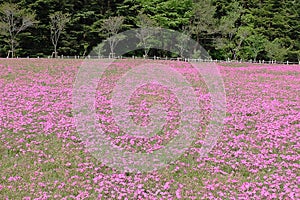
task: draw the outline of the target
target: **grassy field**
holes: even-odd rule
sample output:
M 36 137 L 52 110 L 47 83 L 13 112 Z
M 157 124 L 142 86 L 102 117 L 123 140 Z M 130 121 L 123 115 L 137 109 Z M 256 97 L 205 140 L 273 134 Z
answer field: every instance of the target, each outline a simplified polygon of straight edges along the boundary
M 198 97 L 201 109 L 198 138 L 188 151 L 168 167 L 147 173 L 124 173 L 103 164 L 87 151 L 76 130 L 72 108 L 72 88 L 82 60 L 15 59 L 0 59 L 0 199 L 300 199 L 300 193 L 300 94 L 300 65 L 258 65 L 243 63 L 217 63 L 224 81 L 227 101 L 225 124 L 217 144 L 206 158 L 198 157 L 210 113 L 210 98 L 205 84 L 188 63 L 169 61 L 154 61 L 176 67 L 192 84 Z M 143 60 L 121 60 L 114 63 L 106 70 L 104 79 L 99 82 L 97 101 L 99 123 L 113 143 L 133 152 L 153 150 L 157 146 L 162 147 L 175 135 L 179 117 L 176 97 L 162 87 L 153 87 L 149 85 L 138 89 L 131 100 L 131 113 L 135 122 L 141 125 L 149 124 L 149 102 L 163 103 L 169 110 L 166 124 L 156 137 L 143 140 L 128 136 L 119 129 L 115 122 L 109 105 L 112 91 L 117 81 L 125 72 L 143 62 Z

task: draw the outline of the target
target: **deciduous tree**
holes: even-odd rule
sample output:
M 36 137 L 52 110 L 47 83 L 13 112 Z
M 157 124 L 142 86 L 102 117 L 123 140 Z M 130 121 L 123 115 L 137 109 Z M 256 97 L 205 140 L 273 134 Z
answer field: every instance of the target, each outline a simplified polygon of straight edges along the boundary
M 154 37 L 155 33 L 156 31 L 157 33 L 156 27 L 155 29 L 156 24 L 154 20 L 150 19 L 147 15 L 140 13 L 137 18 L 137 24 L 139 28 L 137 31 L 136 35 L 140 42 L 139 42 L 138 46 L 143 48 L 144 52 L 144 56 L 145 58 L 149 56 L 148 55 L 150 49 L 155 43 L 157 38 Z
M 60 36 L 66 25 L 69 22 L 70 18 L 68 13 L 63 13 L 60 11 L 58 11 L 50 15 L 50 21 L 51 39 L 52 43 L 54 47 L 54 56 L 56 59 L 57 55 L 57 49 L 58 43 Z
M 17 4 L 9 3 L 3 3 L 0 7 L 0 15 L 1 13 L 0 21 L 0 28 L 1 32 L 0 33 L 8 37 L 7 42 L 8 42 L 10 46 L 10 50 L 12 57 L 14 57 L 15 49 L 18 44 L 17 39 L 18 34 L 23 31 L 27 28 L 34 25 L 34 24 L 38 22 L 35 20 L 35 14 L 25 9 L 21 9 Z
M 108 44 L 109 42 L 110 50 L 110 57 L 114 57 L 115 56 L 115 52 L 114 52 L 116 45 L 125 37 L 121 34 L 118 34 L 118 33 L 121 29 L 124 21 L 124 17 L 122 16 L 117 16 L 113 17 L 109 17 L 109 18 L 104 20 L 103 22 L 102 29 L 106 34 L 108 38 L 107 39 Z

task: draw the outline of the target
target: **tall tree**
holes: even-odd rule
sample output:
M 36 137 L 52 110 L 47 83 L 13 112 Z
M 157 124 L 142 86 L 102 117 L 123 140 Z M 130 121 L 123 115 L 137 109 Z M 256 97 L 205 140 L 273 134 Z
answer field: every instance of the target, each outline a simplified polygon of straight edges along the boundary
M 104 20 L 102 29 L 106 34 L 108 38 L 107 39 L 108 42 L 110 47 L 110 53 L 109 57 L 115 57 L 115 52 L 114 52 L 116 45 L 125 37 L 122 35 L 117 33 L 122 29 L 122 26 L 124 21 L 124 17 L 122 16 L 116 16 L 114 17 L 109 17 L 109 18 Z
M 235 43 L 235 48 L 233 50 L 233 58 L 235 61 L 238 57 L 238 55 L 240 59 L 241 58 L 240 55 L 240 51 L 244 42 L 251 34 L 253 30 L 249 27 L 245 26 L 240 26 L 237 31 L 235 38 L 236 44 Z
M 265 45 L 267 52 L 270 52 L 259 56 L 264 56 L 267 59 L 273 59 L 279 60 L 286 59 L 287 56 L 290 55 L 290 60 L 297 61 L 290 52 L 292 52 L 300 46 L 297 47 L 297 40 L 299 40 L 300 17 L 299 1 L 289 0 L 282 1 L 278 0 L 267 0 L 263 1 L 255 0 L 251 7 L 247 7 L 247 12 L 246 16 L 247 20 L 246 26 L 250 26 L 254 29 L 256 33 L 265 37 L 268 41 Z M 278 50 L 271 49 L 275 47 L 281 49 L 276 53 L 274 52 Z M 286 54 L 283 57 L 278 55 L 279 52 Z
M 137 37 L 140 41 L 138 45 L 138 46 L 143 48 L 144 52 L 144 56 L 145 58 L 149 56 L 148 55 L 150 49 L 153 45 L 155 42 L 154 34 L 156 33 L 155 26 L 156 24 L 154 20 L 150 19 L 147 15 L 140 13 L 139 14 L 137 18 L 137 24 L 139 28 L 137 31 L 136 35 Z
M 256 33 L 254 33 L 245 39 L 245 45 L 244 45 L 239 53 L 240 58 L 246 60 L 252 59 L 255 61 L 256 61 L 260 53 L 264 52 L 267 49 L 265 48 L 269 41 L 267 39 L 264 35 Z M 260 60 L 267 58 L 262 55 L 260 55 L 259 59 L 262 59 Z
M 17 39 L 18 34 L 22 31 L 23 31 L 27 28 L 34 25 L 34 24 L 38 22 L 35 20 L 35 14 L 24 9 L 18 8 L 20 7 L 16 4 L 10 3 L 3 3 L 0 7 L 1 18 L 0 19 L 0 28 L 1 32 L 0 33 L 8 37 L 7 43 L 8 42 L 10 46 L 10 50 L 12 57 L 14 57 L 15 49 L 15 48 L 18 44 Z M 9 52 L 8 55 L 9 57 Z
M 213 5 L 211 0 L 197 0 L 194 4 L 193 6 L 192 13 L 190 21 L 190 28 L 191 34 L 195 36 L 197 42 L 200 43 L 200 38 L 205 39 L 211 37 L 211 33 L 212 34 L 216 32 L 216 25 L 217 21 L 214 17 L 216 11 L 216 7 Z
M 188 48 L 191 48 L 189 47 L 189 43 L 191 36 L 191 32 L 188 27 L 183 27 L 183 30 L 181 34 L 178 34 L 177 39 L 176 37 L 177 43 L 176 45 L 175 43 L 176 48 L 177 48 L 176 50 L 178 51 L 178 55 L 182 58 L 184 58 L 186 54 L 187 51 L 188 53 Z
M 216 39 L 216 45 L 217 49 L 221 50 L 225 58 L 236 58 L 236 45 L 237 47 L 236 41 L 236 37 L 240 24 L 238 24 L 238 20 L 239 20 L 243 11 L 243 9 L 240 4 L 236 1 L 235 1 L 229 5 L 225 16 L 222 16 L 219 23 L 219 34 L 222 36 Z
M 51 39 L 52 43 L 54 47 L 54 57 L 57 58 L 57 47 L 60 36 L 66 25 L 69 22 L 70 18 L 68 13 L 63 13 L 60 11 L 58 11 L 50 15 L 50 21 Z
M 284 61 L 284 60 L 286 56 L 288 51 L 287 49 L 283 47 L 283 42 L 278 38 L 272 41 L 273 42 L 268 42 L 266 46 L 266 50 L 267 54 L 270 59 L 280 61 Z

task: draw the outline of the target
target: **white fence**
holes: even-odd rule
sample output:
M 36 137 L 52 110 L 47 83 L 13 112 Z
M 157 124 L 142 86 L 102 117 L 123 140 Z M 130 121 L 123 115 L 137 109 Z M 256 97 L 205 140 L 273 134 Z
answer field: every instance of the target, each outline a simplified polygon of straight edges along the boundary
M 270 61 L 260 60 L 231 60 L 229 59 L 225 60 L 209 59 L 205 59 L 181 58 L 177 58 L 163 57 L 159 57 L 153 56 L 155 57 L 147 57 L 147 59 L 158 60 L 171 60 L 189 62 L 214 62 L 221 63 L 219 62 L 225 63 L 223 62 L 232 63 L 246 63 L 265 64 L 279 64 L 296 65 L 300 65 L 300 59 L 298 62 L 284 61 L 268 60 Z M 58 56 L 58 58 L 53 58 L 50 56 L 48 56 L 48 59 L 143 59 L 143 57 L 131 56 L 133 57 L 126 57 L 118 56 L 113 58 L 109 57 L 99 56 L 90 56 L 90 55 L 85 57 L 81 56 L 68 56 L 60 55 L 62 56 Z M 35 58 L 33 57 L 26 57 L 29 58 Z

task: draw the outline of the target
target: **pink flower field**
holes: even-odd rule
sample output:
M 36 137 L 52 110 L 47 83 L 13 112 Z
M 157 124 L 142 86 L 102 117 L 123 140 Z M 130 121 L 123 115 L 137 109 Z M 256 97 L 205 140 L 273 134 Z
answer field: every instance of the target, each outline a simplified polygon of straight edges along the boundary
M 89 152 L 76 129 L 74 115 L 72 108 L 72 94 L 74 82 L 82 60 L 30 59 L 0 59 L 0 199 L 178 199 L 300 199 L 300 65 L 263 65 L 243 63 L 217 63 L 223 79 L 226 95 L 226 115 L 222 132 L 216 144 L 206 157 L 199 156 L 202 142 L 205 136 L 205 130 L 210 118 L 210 96 L 205 84 L 189 63 L 173 61 L 153 61 L 171 66 L 184 75 L 192 84 L 198 99 L 201 109 L 197 138 L 188 150 L 168 166 L 148 173 L 121 172 L 102 163 Z M 126 71 L 145 61 L 141 60 L 117 60 L 106 71 L 103 79 L 99 81 L 96 99 L 97 115 L 99 124 L 113 144 L 132 152 L 151 152 L 164 147 L 174 136 L 181 133 L 177 130 L 180 119 L 177 97 L 166 88 L 158 85 L 147 85 L 137 89 L 130 99 L 130 111 L 126 117 L 131 117 L 136 124 L 146 126 L 151 120 L 149 116 L 151 102 L 164 105 L 165 111 L 158 116 L 165 120 L 165 127 L 152 137 L 144 139 L 135 137 L 120 129 L 112 115 L 111 102 L 111 95 L 116 83 Z

